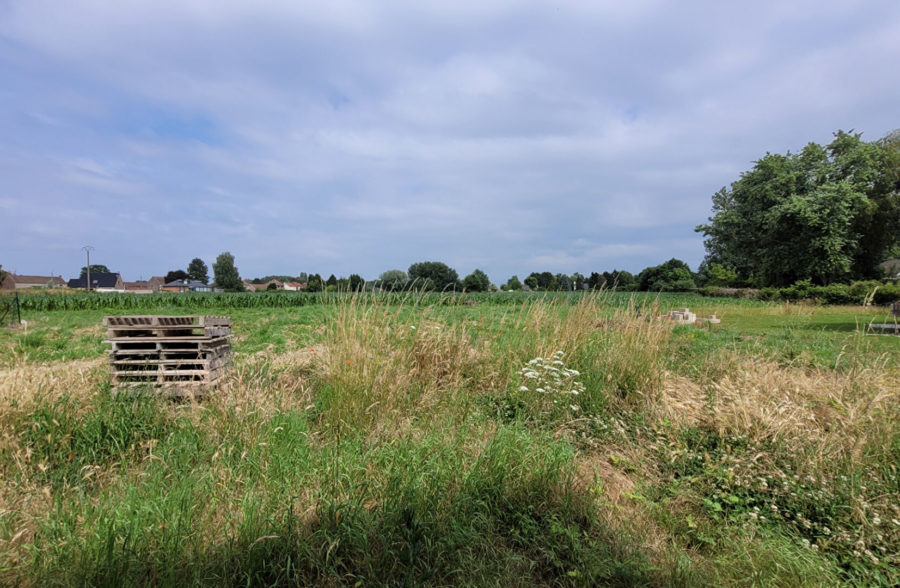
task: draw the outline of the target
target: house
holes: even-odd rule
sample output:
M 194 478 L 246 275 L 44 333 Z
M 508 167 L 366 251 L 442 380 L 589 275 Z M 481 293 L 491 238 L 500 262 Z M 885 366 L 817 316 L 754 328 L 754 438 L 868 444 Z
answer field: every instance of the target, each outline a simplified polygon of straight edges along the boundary
M 152 276 L 147 282 L 150 288 L 154 292 L 159 292 L 165 284 L 165 279 L 161 276 Z
M 305 290 L 307 286 L 307 283 L 293 282 L 285 282 L 283 285 L 283 289 L 289 291 L 296 291 Z
M 146 294 L 160 292 L 165 283 L 164 277 L 155 276 L 147 280 L 142 280 L 130 282 L 124 282 L 124 290 L 129 293 Z
M 154 292 L 154 291 L 148 281 L 136 281 L 132 282 L 126 281 L 124 285 L 125 292 L 131 293 L 142 294 L 149 294 Z
M 91 282 L 91 290 L 101 292 L 125 292 L 125 285 L 120 274 L 116 272 L 91 272 L 90 276 Z M 83 275 L 78 278 L 69 280 L 68 287 L 74 289 L 87 289 L 86 283 L 87 276 Z
M 269 289 L 271 284 L 275 287 L 271 289 L 281 290 L 286 289 L 284 283 L 274 279 L 267 282 L 259 284 L 243 281 L 243 284 L 245 291 L 254 292 L 265 291 Z
M 188 292 L 213 292 L 213 287 L 203 283 L 202 281 L 187 279 L 182 279 L 180 280 L 175 280 L 162 286 L 161 290 L 167 292 L 183 293 Z
M 0 285 L 0 289 L 5 290 L 15 290 L 33 288 L 59 288 L 64 287 L 66 283 L 61 276 L 27 276 L 10 273 L 5 277 Z

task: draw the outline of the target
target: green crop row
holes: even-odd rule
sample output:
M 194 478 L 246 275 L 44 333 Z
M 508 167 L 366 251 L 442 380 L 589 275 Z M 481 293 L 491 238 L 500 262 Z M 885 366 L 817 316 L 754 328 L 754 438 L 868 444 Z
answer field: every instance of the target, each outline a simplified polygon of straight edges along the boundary
M 626 305 L 632 302 L 639 307 L 659 299 L 667 307 L 695 305 L 702 298 L 696 294 L 678 293 L 620 292 L 607 291 L 602 293 L 582 292 L 440 293 L 436 292 L 384 292 L 373 294 L 284 292 L 246 293 L 163 293 L 143 295 L 123 293 L 40 293 L 18 294 L 21 312 L 72 311 L 89 310 L 130 311 L 139 312 L 178 309 L 197 311 L 207 309 L 295 308 L 315 304 L 333 304 L 353 296 L 366 296 L 383 303 L 430 306 L 467 306 L 471 305 L 516 306 L 541 300 L 553 303 L 571 304 L 587 296 L 600 296 L 613 305 Z M 760 302 L 745 300 L 734 300 L 729 303 L 741 306 L 758 306 Z M 0 308 L 5 308 L 12 300 L 11 295 L 0 296 Z

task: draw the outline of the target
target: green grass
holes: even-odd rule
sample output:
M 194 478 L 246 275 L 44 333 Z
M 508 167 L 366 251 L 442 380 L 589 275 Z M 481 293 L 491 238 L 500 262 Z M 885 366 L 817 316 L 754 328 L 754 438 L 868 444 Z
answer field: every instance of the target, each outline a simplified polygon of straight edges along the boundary
M 682 295 L 606 295 L 469 297 L 474 306 L 446 296 L 324 298 L 314 305 L 241 307 L 230 297 L 226 307 L 160 307 L 153 314 L 221 314 L 233 317 L 235 363 L 227 382 L 215 395 L 201 403 L 113 395 L 105 383 L 103 315 L 132 313 L 122 308 L 24 312 L 27 328 L 0 331 L 0 510 L 0 583 L 42 585 L 746 585 L 897 584 L 900 544 L 899 419 L 896 391 L 900 338 L 867 335 L 859 326 L 884 317 L 883 309 L 798 306 Z M 584 387 L 578 395 L 536 391 L 523 374 L 531 359 L 556 354 Z M 680 307 L 723 318 L 721 325 L 683 328 L 649 318 Z M 554 383 L 548 374 L 537 381 L 544 390 Z

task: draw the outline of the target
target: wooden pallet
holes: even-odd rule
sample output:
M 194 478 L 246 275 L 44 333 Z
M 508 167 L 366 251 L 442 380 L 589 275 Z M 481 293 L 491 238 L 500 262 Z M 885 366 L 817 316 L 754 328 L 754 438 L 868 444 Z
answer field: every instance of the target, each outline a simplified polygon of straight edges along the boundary
M 207 316 L 122 316 L 103 318 L 103 325 L 108 329 L 108 339 L 104 342 L 110 345 L 108 352 L 112 386 L 119 390 L 151 389 L 159 391 L 177 389 L 179 397 L 189 387 L 192 395 L 211 386 L 222 378 L 230 362 L 231 319 L 227 317 Z

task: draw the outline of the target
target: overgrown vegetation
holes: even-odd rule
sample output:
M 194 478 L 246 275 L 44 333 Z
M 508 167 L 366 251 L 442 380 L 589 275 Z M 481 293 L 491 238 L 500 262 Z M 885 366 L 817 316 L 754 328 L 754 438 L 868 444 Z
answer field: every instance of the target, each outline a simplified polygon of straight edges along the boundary
M 146 298 L 171 301 L 160 313 L 228 314 L 234 318 L 235 362 L 224 386 L 200 403 L 114 395 L 108 388 L 100 322 L 105 306 L 68 312 L 27 309 L 28 326 L 0 332 L 0 583 L 12 585 L 318 585 L 820 585 L 825 584 L 896 585 L 900 566 L 900 402 L 899 338 L 865 335 L 866 322 L 886 320 L 884 309 L 822 307 L 680 295 L 600 294 L 543 296 L 506 294 L 492 305 L 486 297 L 411 293 L 373 296 L 219 295 Z M 657 317 L 680 305 L 724 318 L 720 325 L 676 326 Z M 237 300 L 267 301 L 252 307 Z

